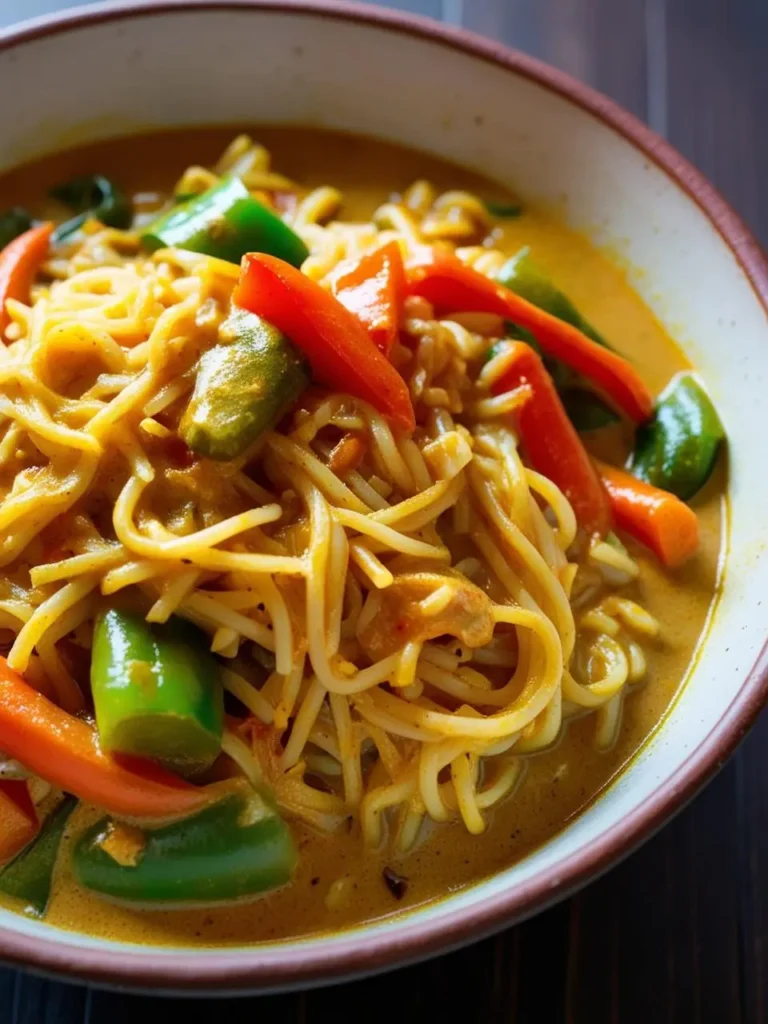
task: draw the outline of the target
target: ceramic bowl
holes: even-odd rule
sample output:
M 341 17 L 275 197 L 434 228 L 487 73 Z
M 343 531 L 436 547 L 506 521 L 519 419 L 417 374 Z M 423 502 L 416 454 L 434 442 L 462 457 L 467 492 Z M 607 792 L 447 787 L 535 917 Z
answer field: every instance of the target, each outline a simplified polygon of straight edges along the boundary
M 728 756 L 753 720 L 767 695 L 766 617 L 759 600 L 768 592 L 768 554 L 760 509 L 768 507 L 768 473 L 753 471 L 764 462 L 763 441 L 752 425 L 752 410 L 762 407 L 768 377 L 768 269 L 755 241 L 703 177 L 656 135 L 607 99 L 547 66 L 476 36 L 420 19 L 367 7 L 302 0 L 292 3 L 187 0 L 90 8 L 30 23 L 0 36 L 0 94 L 15 100 L 0 107 L 0 165 L 8 166 L 75 142 L 169 126 L 246 122 L 304 123 L 364 132 L 413 146 L 479 170 L 531 198 L 559 204 L 567 221 L 644 272 L 633 282 L 644 299 L 672 330 L 710 385 L 730 438 L 729 548 L 718 607 L 684 690 L 661 727 L 617 782 L 581 816 L 535 853 L 493 877 L 423 909 L 337 934 L 255 947 L 226 949 L 150 948 L 74 935 L 0 909 L 0 956 L 7 961 L 104 983 L 179 990 L 251 991 L 320 983 L 411 961 L 488 934 L 558 900 L 629 852 L 686 802 Z

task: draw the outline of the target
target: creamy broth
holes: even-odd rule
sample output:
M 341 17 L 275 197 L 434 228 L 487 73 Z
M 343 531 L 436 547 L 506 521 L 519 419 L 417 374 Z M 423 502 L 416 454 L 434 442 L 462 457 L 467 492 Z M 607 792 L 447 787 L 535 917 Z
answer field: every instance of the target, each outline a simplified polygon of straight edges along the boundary
M 658 725 L 687 674 L 715 598 L 724 527 L 724 470 L 720 468 L 694 503 L 701 524 L 701 552 L 682 571 L 667 573 L 637 545 L 627 544 L 642 569 L 637 583 L 627 592 L 661 621 L 661 636 L 647 645 L 647 681 L 625 700 L 622 728 L 613 749 L 600 753 L 593 748 L 594 720 L 587 716 L 569 723 L 555 747 L 527 759 L 523 776 L 512 795 L 493 812 L 486 834 L 472 837 L 460 824 L 426 827 L 417 848 L 403 858 L 367 851 L 356 833 L 328 838 L 293 824 L 300 848 L 300 866 L 293 884 L 256 901 L 230 907 L 175 910 L 137 910 L 109 903 L 79 888 L 69 874 L 67 851 L 80 829 L 98 815 L 88 808 L 79 808 L 71 819 L 46 920 L 51 924 L 101 937 L 144 943 L 206 945 L 249 943 L 333 930 L 399 912 L 456 891 L 510 865 L 549 839 L 605 789 Z M 581 238 L 541 211 L 524 206 L 521 217 L 506 222 L 495 245 L 510 253 L 527 243 L 534 258 L 617 349 L 632 360 L 655 394 L 675 372 L 688 366 L 685 357 L 627 283 L 624 273 Z M 428 178 L 440 188 L 464 188 L 486 198 L 504 198 L 503 190 L 472 173 L 411 151 L 372 140 L 305 129 L 269 128 L 250 131 L 272 152 L 275 168 L 307 187 L 330 183 L 344 192 L 343 219 L 367 221 L 380 202 L 418 178 Z M 0 180 L 1 205 L 22 204 L 41 215 L 46 212 L 39 199 L 57 181 L 96 170 L 113 178 L 131 193 L 167 192 L 188 164 L 211 164 L 233 136 L 231 129 L 185 131 L 114 141 L 77 149 L 13 171 Z M 387 867 L 408 879 L 403 897 L 396 900 L 381 875 Z M 620 452 L 623 438 L 612 435 L 604 444 Z

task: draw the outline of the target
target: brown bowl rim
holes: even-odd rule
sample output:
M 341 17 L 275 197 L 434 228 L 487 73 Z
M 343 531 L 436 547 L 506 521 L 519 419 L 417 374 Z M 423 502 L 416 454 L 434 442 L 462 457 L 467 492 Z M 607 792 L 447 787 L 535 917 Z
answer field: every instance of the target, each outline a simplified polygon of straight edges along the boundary
M 591 844 L 499 896 L 487 896 L 468 908 L 457 908 L 431 921 L 415 910 L 408 913 L 397 928 L 375 928 L 368 934 L 335 937 L 333 948 L 326 952 L 322 941 L 278 944 L 270 949 L 204 949 L 158 956 L 154 948 L 101 949 L 66 945 L 61 941 L 0 927 L 0 958 L 10 964 L 106 986 L 135 987 L 172 992 L 265 992 L 332 982 L 414 962 L 476 940 L 535 913 L 570 894 L 627 855 L 678 811 L 724 763 L 754 722 L 768 695 L 768 639 L 738 692 L 717 725 L 670 778 L 660 784 L 643 804 Z M 697 204 L 732 252 L 768 315 L 768 266 L 760 247 L 739 217 L 700 172 L 654 131 L 606 96 L 545 63 L 469 31 L 410 14 L 335 0 L 129 0 L 115 5 L 90 7 L 44 16 L 0 33 L 0 53 L 30 41 L 103 23 L 183 11 L 257 10 L 317 16 L 377 26 L 466 53 L 525 77 L 569 100 L 617 132 L 661 169 Z

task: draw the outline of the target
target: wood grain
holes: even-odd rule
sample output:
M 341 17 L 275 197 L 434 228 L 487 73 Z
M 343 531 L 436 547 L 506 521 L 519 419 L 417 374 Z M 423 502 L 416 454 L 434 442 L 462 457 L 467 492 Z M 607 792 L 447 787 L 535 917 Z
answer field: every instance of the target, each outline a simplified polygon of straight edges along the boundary
M 464 6 L 464 25 L 534 55 L 585 81 L 610 95 L 639 116 L 646 116 L 647 64 L 645 21 L 646 13 L 644 0 L 509 0 L 468 0 Z

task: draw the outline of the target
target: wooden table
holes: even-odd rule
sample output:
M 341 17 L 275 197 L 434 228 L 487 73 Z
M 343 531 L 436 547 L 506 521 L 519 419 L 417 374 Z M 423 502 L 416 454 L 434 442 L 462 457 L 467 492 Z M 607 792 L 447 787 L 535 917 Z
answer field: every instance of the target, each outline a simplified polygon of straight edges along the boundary
M 226 1015 L 227 1024 L 256 1021 L 310 1024 L 325 1020 L 406 1024 L 442 1021 L 595 1024 L 761 1024 L 768 1021 L 768 752 L 768 718 L 765 714 L 741 749 L 707 790 L 668 827 L 620 866 L 570 900 L 501 935 L 422 965 L 341 987 L 283 996 L 236 1000 L 215 1009 L 210 1003 L 178 1000 L 172 1006 L 156 999 L 97 992 L 0 969 L 0 1023 L 14 1024 L 127 1024 L 168 1018 L 191 1024 Z M 768 0 L 402 0 L 394 5 L 467 26 L 556 64 L 609 94 L 667 136 L 709 176 L 764 241 L 768 243 L 768 208 L 758 202 L 768 169 Z M 0 0 L 0 22 L 66 5 L 65 0 Z

